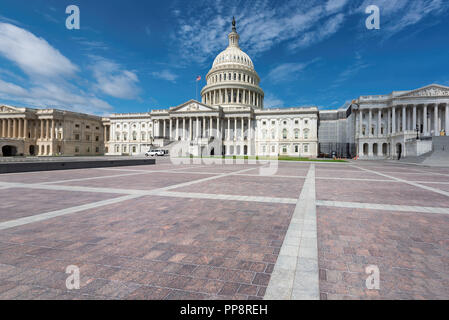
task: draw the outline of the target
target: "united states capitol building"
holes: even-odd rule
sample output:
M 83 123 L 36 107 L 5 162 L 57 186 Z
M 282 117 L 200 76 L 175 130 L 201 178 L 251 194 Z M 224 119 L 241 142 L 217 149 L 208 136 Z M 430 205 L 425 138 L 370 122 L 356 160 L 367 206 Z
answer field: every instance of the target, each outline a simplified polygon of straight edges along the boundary
M 358 157 L 362 159 L 381 159 L 421 155 L 432 150 L 432 136 L 446 135 L 449 130 L 449 86 L 431 85 L 415 90 L 393 92 L 387 95 L 363 96 L 353 100 L 349 106 L 336 110 L 320 110 L 316 107 L 301 107 L 276 109 L 264 108 L 264 92 L 260 86 L 260 78 L 250 57 L 239 48 L 239 37 L 234 20 L 228 46 L 216 57 L 206 77 L 206 85 L 201 91 L 201 101 L 190 100 L 178 106 L 146 113 L 114 114 L 106 118 L 60 110 L 21 108 L 0 104 L 0 155 L 50 156 L 65 155 L 140 155 L 151 149 L 167 149 L 172 155 L 219 156 L 289 156 L 315 158 L 321 155 L 334 154 L 339 157 Z

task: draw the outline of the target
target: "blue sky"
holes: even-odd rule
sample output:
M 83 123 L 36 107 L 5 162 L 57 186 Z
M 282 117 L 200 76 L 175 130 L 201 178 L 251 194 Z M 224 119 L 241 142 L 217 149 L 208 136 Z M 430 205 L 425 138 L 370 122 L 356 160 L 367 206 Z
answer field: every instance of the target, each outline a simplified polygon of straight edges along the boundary
M 164 1 L 120 0 L 70 0 L 2 0 L 0 4 L 0 102 L 19 106 L 40 107 L 53 107 L 103 115 L 115 112 L 146 112 L 151 109 L 175 106 L 195 97 L 195 77 L 200 74 L 203 78 L 199 87 L 205 86 L 204 78 L 211 67 L 214 57 L 227 47 L 227 35 L 230 31 L 232 16 L 236 17 L 241 47 L 251 57 L 262 80 L 261 85 L 265 92 L 265 107 L 286 107 L 314 105 L 324 108 L 336 108 L 361 95 L 385 94 L 395 90 L 410 90 L 434 83 L 449 85 L 449 23 L 446 18 L 449 12 L 449 0 L 336 0 L 322 1 L 306 0 L 298 1 L 168 0 Z M 68 5 L 78 5 L 81 13 L 81 30 L 68 30 L 65 25 L 66 15 L 65 10 Z M 373 4 L 380 7 L 380 30 L 368 30 L 365 25 L 366 17 L 365 8 Z

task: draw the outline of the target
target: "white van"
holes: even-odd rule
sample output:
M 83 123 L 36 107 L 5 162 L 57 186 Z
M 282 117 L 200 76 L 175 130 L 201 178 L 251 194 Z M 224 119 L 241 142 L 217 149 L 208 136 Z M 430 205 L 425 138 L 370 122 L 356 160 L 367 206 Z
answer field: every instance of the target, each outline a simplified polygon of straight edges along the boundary
M 163 150 L 149 150 L 146 154 L 145 152 L 145 156 L 149 157 L 152 156 L 150 157 L 159 156 L 164 156 L 164 154 L 165 154 Z

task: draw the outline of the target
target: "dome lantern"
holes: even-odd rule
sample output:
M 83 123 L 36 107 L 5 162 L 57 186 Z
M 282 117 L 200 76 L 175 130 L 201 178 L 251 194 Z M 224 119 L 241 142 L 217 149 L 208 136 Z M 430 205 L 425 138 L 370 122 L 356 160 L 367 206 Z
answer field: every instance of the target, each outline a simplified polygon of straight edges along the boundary
M 233 16 L 232 27 L 232 32 L 228 35 L 229 41 L 229 47 L 234 47 L 239 48 L 239 34 L 237 33 L 236 26 L 236 22 L 234 17 Z

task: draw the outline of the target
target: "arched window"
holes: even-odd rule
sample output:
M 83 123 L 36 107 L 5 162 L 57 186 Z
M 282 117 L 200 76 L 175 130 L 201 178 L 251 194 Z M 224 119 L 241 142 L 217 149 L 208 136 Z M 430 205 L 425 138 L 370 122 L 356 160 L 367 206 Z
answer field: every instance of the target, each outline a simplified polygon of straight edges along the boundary
M 136 141 L 137 139 L 137 132 L 134 131 L 133 134 L 133 141 Z
M 286 140 L 288 136 L 288 130 L 287 129 L 283 129 L 283 139 Z
M 145 132 L 143 132 L 141 137 L 142 141 L 145 141 L 146 140 L 146 136 Z
M 276 137 L 275 131 L 274 128 L 271 132 L 271 135 L 272 139 L 275 139 Z
M 300 133 L 299 129 L 296 129 L 294 133 L 295 135 L 295 139 L 299 139 L 299 135 Z
M 306 129 L 304 131 L 304 139 L 308 139 L 309 137 L 309 131 L 310 130 Z
M 267 130 L 265 128 L 262 132 L 262 138 L 265 139 L 266 139 L 267 134 Z

